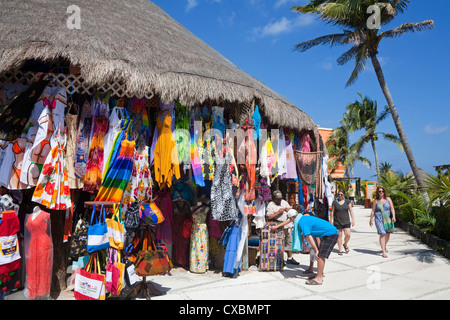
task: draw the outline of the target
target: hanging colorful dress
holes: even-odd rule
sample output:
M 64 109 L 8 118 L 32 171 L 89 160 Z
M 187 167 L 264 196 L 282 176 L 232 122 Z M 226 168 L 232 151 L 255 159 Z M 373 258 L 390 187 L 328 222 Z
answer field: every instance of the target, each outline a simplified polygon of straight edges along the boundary
M 76 143 L 77 125 L 77 120 L 78 116 L 75 114 L 67 113 L 65 120 L 67 128 L 67 148 L 66 152 L 67 158 L 67 168 L 69 187 L 71 189 L 78 189 L 83 188 L 84 183 L 83 179 L 76 177 L 75 172 L 75 167 L 74 169 L 76 159 L 75 154 Z
M 90 138 L 90 134 L 92 123 L 91 111 L 91 107 L 88 101 L 86 100 L 83 105 L 80 111 L 80 116 L 76 139 L 75 162 L 74 170 L 76 178 L 82 179 L 84 183 L 84 178 L 89 154 Z
M 211 210 L 212 216 L 214 220 L 221 221 L 227 221 L 235 219 L 237 215 L 236 201 L 232 191 L 231 175 L 229 171 L 229 163 L 224 159 L 217 159 L 215 165 L 216 163 L 216 170 L 213 181 L 211 189 Z
M 207 215 L 209 211 L 209 207 L 202 204 L 193 209 L 192 214 L 192 220 L 193 218 L 191 233 L 190 256 L 190 271 L 194 273 L 203 273 L 207 271 L 208 265 L 208 257 L 209 253 L 208 244 L 208 231 L 206 221 Z
M 135 141 L 129 141 L 128 137 L 120 142 L 120 148 L 119 155 L 114 158 L 108 170 L 97 195 L 94 201 L 109 201 L 119 203 L 123 196 L 124 191 L 127 186 L 131 176 L 133 167 L 133 157 L 135 145 Z
M 108 130 L 109 124 L 109 119 L 105 116 L 96 116 L 94 120 L 93 127 L 94 129 L 89 151 L 89 155 L 86 167 L 86 173 L 85 173 L 83 190 L 89 192 L 94 193 L 98 191 L 101 185 L 103 173 L 104 151 L 104 138 Z
M 200 153 L 203 149 L 202 143 L 201 132 L 202 129 L 198 122 L 197 117 L 200 111 L 198 105 L 192 110 L 191 124 L 190 153 L 190 159 L 191 163 L 193 180 L 197 186 L 205 187 L 205 183 L 203 177 L 203 169 L 200 157 Z
M 172 134 L 171 127 L 172 119 L 169 111 L 167 111 L 162 122 L 159 115 L 156 120 L 156 124 L 158 129 L 159 135 L 154 152 L 154 161 L 155 179 L 161 189 L 172 186 L 172 179 L 174 175 L 178 180 L 180 177 L 180 172 L 176 144 Z
M 181 105 L 178 101 L 175 104 L 175 126 L 174 137 L 176 144 L 178 154 L 178 158 L 180 163 L 189 163 L 190 157 L 190 141 L 189 132 L 190 126 L 189 107 Z
M 118 136 L 122 130 L 122 126 L 123 124 L 121 119 L 123 118 L 124 114 L 127 115 L 127 112 L 125 108 L 118 107 L 114 107 L 109 117 L 109 127 L 107 132 L 104 137 L 104 150 L 103 173 L 103 178 L 104 178 L 109 167 L 111 163 L 111 153 L 114 148 L 114 144 Z
M 72 206 L 66 166 L 65 152 L 66 144 L 66 131 L 63 132 L 59 126 L 52 137 L 51 144 L 53 147 L 50 153 L 47 157 L 32 197 L 32 201 L 39 203 L 48 208 L 54 210 L 64 210 Z
M 150 171 L 149 160 L 149 147 L 145 146 L 141 151 L 135 149 L 133 159 L 133 167 L 131 177 L 125 190 L 122 200 L 122 211 L 125 212 L 128 207 L 132 202 L 145 200 L 146 199 L 150 199 L 152 196 L 152 179 Z

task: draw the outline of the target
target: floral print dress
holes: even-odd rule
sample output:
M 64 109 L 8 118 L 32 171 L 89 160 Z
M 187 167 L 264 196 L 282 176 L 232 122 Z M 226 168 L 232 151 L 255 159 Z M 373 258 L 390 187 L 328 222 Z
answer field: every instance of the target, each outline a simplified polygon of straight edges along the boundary
M 141 201 L 147 199 L 151 199 L 152 195 L 152 178 L 150 173 L 149 158 L 149 147 L 145 146 L 141 152 L 135 149 L 133 159 L 133 167 L 132 171 L 131 178 L 124 192 L 122 200 L 122 211 L 125 212 L 128 207 L 135 201 Z
M 56 210 L 64 210 L 72 206 L 66 166 L 65 145 L 66 147 L 66 131 L 62 131 L 60 125 L 54 134 L 51 141 L 52 149 L 46 159 L 41 173 L 39 177 L 37 185 L 33 194 L 32 201 L 39 203 L 49 209 Z
M 193 219 L 191 233 L 190 256 L 190 271 L 194 273 L 204 273 L 208 268 L 208 257 L 209 253 L 208 246 L 208 231 L 206 221 L 207 215 L 209 211 L 209 207 L 203 205 L 195 207 L 192 213 L 192 217 Z

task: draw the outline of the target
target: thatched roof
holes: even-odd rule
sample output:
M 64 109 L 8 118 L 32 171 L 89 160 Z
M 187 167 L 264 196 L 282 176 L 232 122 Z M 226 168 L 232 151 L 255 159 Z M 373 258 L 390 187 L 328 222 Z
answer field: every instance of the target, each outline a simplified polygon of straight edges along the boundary
M 240 69 L 177 22 L 152 2 L 145 0 L 104 0 L 100 1 L 86 0 L 0 0 L 0 74 L 20 68 L 28 60 L 32 59 L 49 62 L 65 58 L 73 64 L 81 66 L 81 73 L 85 83 L 96 86 L 115 80 L 123 81 L 130 95 L 143 96 L 151 90 L 160 97 L 163 102 L 177 100 L 186 105 L 193 105 L 207 100 L 237 102 L 251 102 L 257 100 L 262 111 L 268 118 L 271 123 L 298 129 L 316 130 L 312 119 L 286 99 Z M 67 9 L 71 4 L 80 7 L 81 29 L 69 29 L 66 22 L 72 13 L 67 13 Z

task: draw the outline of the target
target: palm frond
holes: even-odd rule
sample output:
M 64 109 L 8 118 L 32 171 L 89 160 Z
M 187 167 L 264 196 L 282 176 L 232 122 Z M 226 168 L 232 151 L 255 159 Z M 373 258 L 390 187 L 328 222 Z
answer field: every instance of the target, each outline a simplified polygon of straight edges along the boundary
M 371 168 L 372 164 L 367 158 L 360 156 L 359 156 L 355 159 L 360 162 L 364 165 L 369 169 Z
M 355 58 L 355 57 L 362 48 L 364 44 L 360 43 L 360 44 L 354 46 L 343 54 L 337 59 L 337 63 L 340 65 L 343 65 L 350 61 L 350 60 Z
M 402 35 L 409 32 L 413 32 L 427 30 L 433 29 L 435 27 L 434 22 L 433 20 L 426 20 L 426 21 L 418 23 L 407 23 L 403 24 L 399 27 L 380 33 L 380 37 L 394 38 Z
M 344 45 L 348 43 L 348 35 L 345 33 L 342 33 L 338 34 L 332 34 L 323 36 L 310 40 L 300 43 L 295 46 L 295 50 L 302 52 L 304 52 L 315 46 L 320 45 L 329 45 L 332 47 L 336 45 Z
M 403 145 L 400 139 L 397 135 L 386 133 L 377 133 L 382 135 L 384 139 L 393 143 L 403 152 L 405 152 L 404 151 Z
M 347 87 L 353 84 L 357 79 L 360 73 L 363 71 L 367 61 L 368 59 L 367 48 L 364 43 L 361 48 L 357 53 L 354 58 L 355 62 L 355 67 L 348 81 L 347 82 L 345 87 Z
M 375 121 L 376 124 L 378 124 L 382 121 L 386 119 L 390 114 L 390 110 L 388 106 L 385 106 L 383 111 L 378 115 Z

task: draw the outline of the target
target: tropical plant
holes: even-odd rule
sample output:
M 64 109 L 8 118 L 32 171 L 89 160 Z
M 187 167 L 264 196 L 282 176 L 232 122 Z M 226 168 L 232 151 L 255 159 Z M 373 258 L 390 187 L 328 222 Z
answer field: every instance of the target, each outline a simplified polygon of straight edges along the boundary
M 388 104 L 395 125 L 418 186 L 422 188 L 425 184 L 421 181 L 417 164 L 400 120 L 399 115 L 384 76 L 382 68 L 378 58 L 378 50 L 381 40 L 389 38 L 395 38 L 409 32 L 421 31 L 434 28 L 434 23 L 431 19 L 417 23 L 406 23 L 396 28 L 381 32 L 370 23 L 372 15 L 367 13 L 370 6 L 376 5 L 379 10 L 378 18 L 381 26 L 390 23 L 399 13 L 403 13 L 409 4 L 410 0 L 387 0 L 380 2 L 376 0 L 310 0 L 308 4 L 293 6 L 290 10 L 302 14 L 316 14 L 320 20 L 341 28 L 342 32 L 323 36 L 297 44 L 296 50 L 303 52 L 318 45 L 328 45 L 332 47 L 336 45 L 351 45 L 350 49 L 341 55 L 337 60 L 338 64 L 343 65 L 351 60 L 355 61 L 355 67 L 346 85 L 348 86 L 354 83 L 359 75 L 363 71 L 368 60 L 372 62 L 378 81 Z
M 387 106 L 385 106 L 384 110 L 379 113 L 378 112 L 377 102 L 366 97 L 363 97 L 361 93 L 358 93 L 362 101 L 356 101 L 347 105 L 345 115 L 344 113 L 345 122 L 349 124 L 349 128 L 351 133 L 357 130 L 365 130 L 365 133 L 350 147 L 355 153 L 360 154 L 365 145 L 370 142 L 374 153 L 377 178 L 379 184 L 381 181 L 380 170 L 379 166 L 378 155 L 376 150 L 375 143 L 381 135 L 386 140 L 395 143 L 403 152 L 403 147 L 401 141 L 396 135 L 388 133 L 378 132 L 376 130 L 378 124 L 389 116 L 390 112 Z
M 445 207 L 450 209 L 450 177 L 442 173 L 438 172 L 436 176 L 428 174 L 426 181 L 426 185 L 425 189 L 427 190 L 430 195 L 430 201 L 439 201 L 441 206 Z
M 381 184 L 385 189 L 388 196 L 393 200 L 395 207 L 401 209 L 411 201 L 409 200 L 413 197 L 414 191 L 414 186 L 413 179 L 410 175 L 409 177 L 404 175 L 400 172 L 389 171 L 381 177 Z

